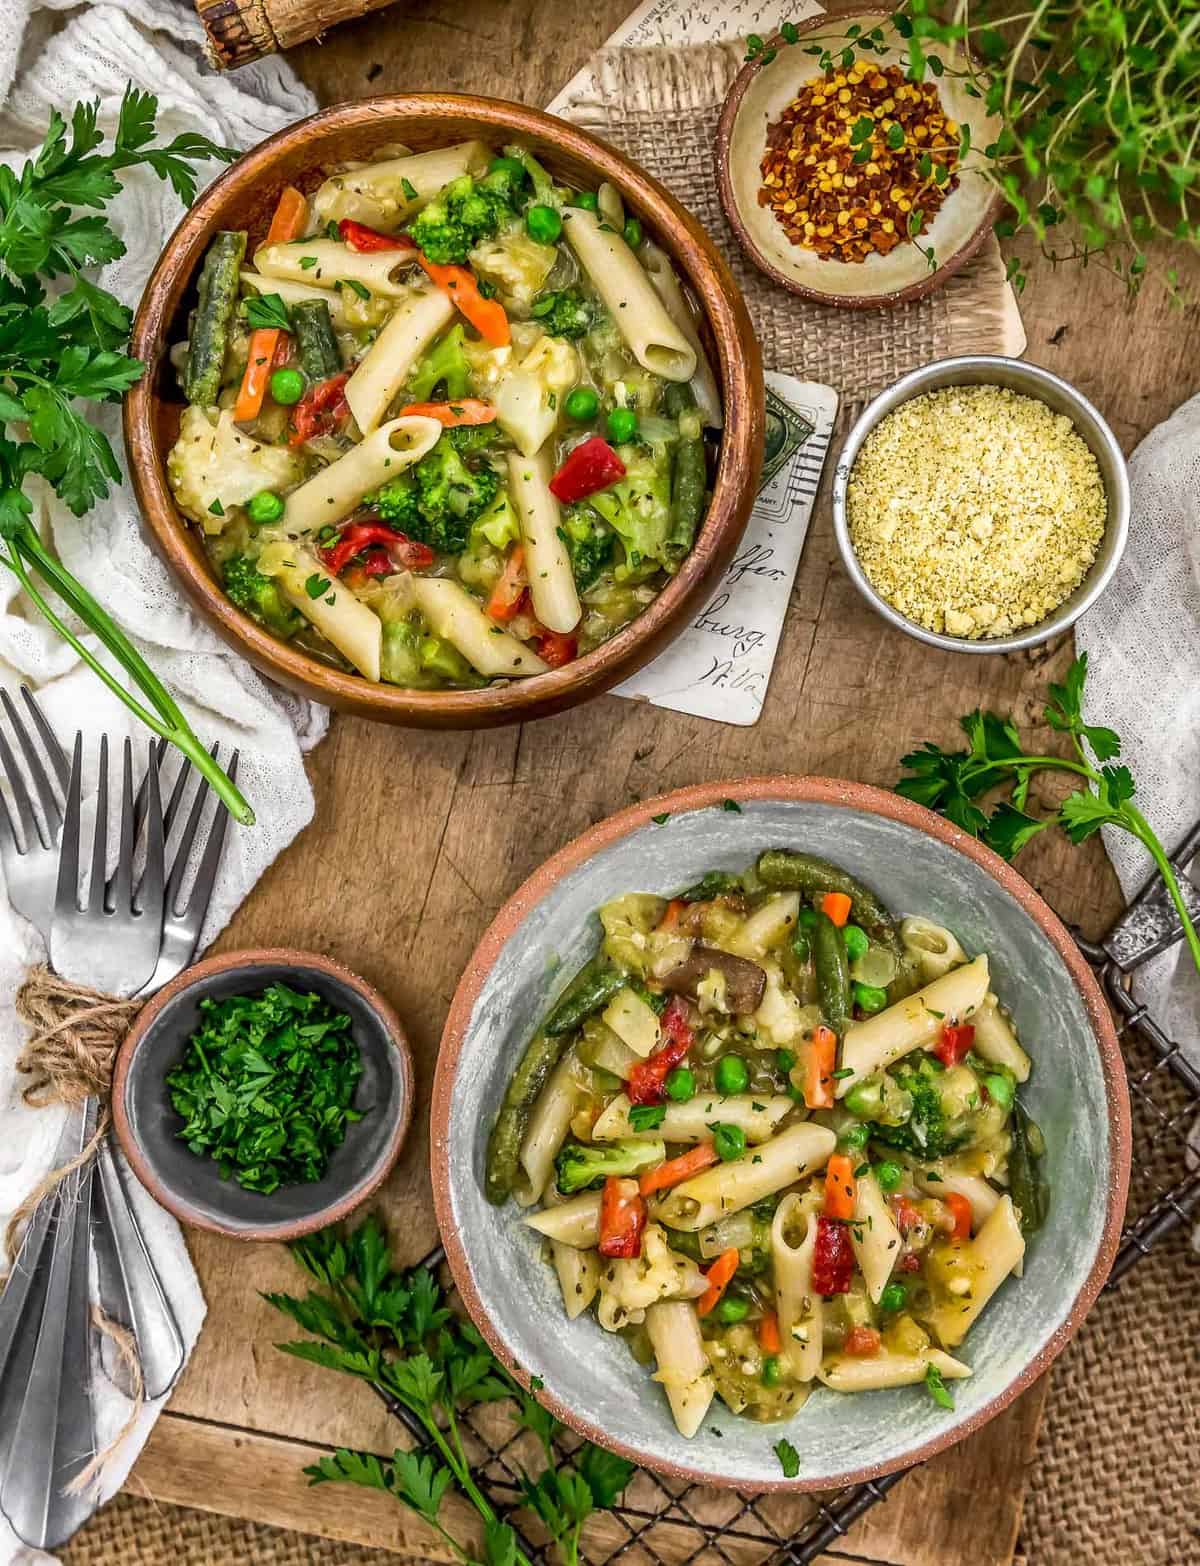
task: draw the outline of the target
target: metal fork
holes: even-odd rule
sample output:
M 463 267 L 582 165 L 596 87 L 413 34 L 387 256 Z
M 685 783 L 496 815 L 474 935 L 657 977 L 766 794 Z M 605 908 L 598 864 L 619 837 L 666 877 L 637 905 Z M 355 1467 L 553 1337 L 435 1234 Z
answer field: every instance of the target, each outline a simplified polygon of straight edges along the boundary
M 4 731 L 0 727 L 0 764 L 12 795 L 12 812 L 0 792 L 0 855 L 11 905 L 35 926 L 44 937 L 48 936 L 58 872 L 58 852 L 63 817 L 60 802 L 68 787 L 68 766 L 61 748 L 29 689 L 21 686 L 21 695 L 43 749 L 39 748 L 8 691 L 0 689 L 0 699 L 18 747 L 25 760 L 30 782 L 42 810 L 39 818 L 29 786 Z

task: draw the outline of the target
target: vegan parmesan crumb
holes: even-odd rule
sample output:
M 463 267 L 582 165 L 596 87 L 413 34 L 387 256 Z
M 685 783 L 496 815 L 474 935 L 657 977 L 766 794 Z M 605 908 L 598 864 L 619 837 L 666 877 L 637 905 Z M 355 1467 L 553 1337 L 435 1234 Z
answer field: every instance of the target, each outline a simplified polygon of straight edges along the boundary
M 847 517 L 853 550 L 872 585 L 892 607 L 927 630 L 973 639 L 1002 636 L 1040 623 L 1077 587 L 1096 557 L 1107 520 L 1107 496 L 1097 460 L 1070 420 L 1037 399 L 1001 386 L 945 387 L 911 399 L 887 415 L 864 442 L 847 483 Z

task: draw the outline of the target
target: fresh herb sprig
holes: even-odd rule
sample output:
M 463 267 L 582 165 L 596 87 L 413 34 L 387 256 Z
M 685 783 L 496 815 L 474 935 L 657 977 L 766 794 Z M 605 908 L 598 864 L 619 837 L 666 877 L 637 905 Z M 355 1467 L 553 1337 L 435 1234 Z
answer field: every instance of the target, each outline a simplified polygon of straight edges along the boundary
M 111 443 L 77 405 L 82 401 L 118 402 L 143 373 L 144 366 L 125 352 L 132 321 L 128 308 L 85 275 L 87 268 L 112 262 L 126 252 L 105 211 L 122 187 L 121 174 L 143 165 L 168 182 L 186 205 L 196 196 L 196 163 L 237 156 L 196 133 L 185 133 L 164 144 L 154 143 L 157 99 L 130 86 L 123 97 L 111 146 L 104 152 L 96 102 L 76 104 L 69 123 L 54 111 L 41 147 L 18 172 L 0 166 L 0 530 L 0 562 L 12 571 L 35 607 L 139 720 L 184 753 L 243 825 L 253 822 L 253 812 L 239 791 L 195 736 L 179 706 L 111 616 L 44 544 L 32 520 L 34 503 L 26 484 L 35 474 L 45 481 L 75 515 L 81 516 L 122 477 Z M 51 604 L 47 588 L 99 641 L 140 692 L 140 700 Z
M 1136 784 L 1128 767 L 1116 763 L 1121 747 L 1120 737 L 1110 728 L 1087 724 L 1082 712 L 1088 660 L 1085 654 L 1074 660 L 1062 684 L 1050 683 L 1044 717 L 1051 729 L 1070 737 L 1075 756 L 1027 754 L 1012 719 L 977 710 L 959 720 L 971 747 L 951 753 L 930 742 L 900 760 L 908 774 L 895 786 L 898 793 L 939 812 L 1009 860 L 1036 835 L 1056 822 L 1077 845 L 1107 824 L 1127 831 L 1143 845 L 1161 874 L 1180 919 L 1193 960 L 1200 971 L 1200 941 L 1169 856 L 1153 829 L 1135 805 Z M 1060 771 L 1079 777 L 1083 785 L 1065 798 L 1054 816 L 1036 817 L 1026 811 L 1032 778 L 1042 771 Z M 985 793 L 1004 786 L 1011 795 L 986 811 L 980 799 Z
M 177 1134 L 195 1155 L 216 1159 L 223 1179 L 232 1176 L 243 1188 L 268 1195 L 282 1185 L 320 1180 L 348 1125 L 363 1117 L 352 1105 L 363 1067 L 349 1017 L 315 993 L 303 994 L 277 982 L 258 995 L 203 999 L 199 1027 L 189 1040 L 184 1057 L 166 1079 L 172 1105 L 184 1121 Z
M 590 1516 L 614 1504 L 634 1473 L 632 1463 L 585 1442 L 567 1464 L 553 1445 L 561 1426 L 493 1355 L 472 1324 L 450 1312 L 437 1279 L 424 1267 L 402 1272 L 392 1270 L 386 1236 L 378 1221 L 371 1217 L 351 1233 L 327 1230 L 292 1244 L 294 1258 L 319 1287 L 303 1296 L 263 1295 L 315 1339 L 277 1344 L 283 1352 L 366 1381 L 389 1405 L 415 1415 L 427 1440 L 418 1451 L 396 1450 L 390 1458 L 340 1449 L 305 1470 L 312 1482 L 348 1482 L 384 1491 L 425 1520 L 467 1566 L 479 1562 L 472 1546 L 452 1535 L 442 1514 L 446 1494 L 455 1494 L 472 1504 L 482 1523 L 483 1566 L 531 1566 L 513 1526 L 500 1516 L 476 1481 L 464 1442 L 462 1417 L 470 1405 L 511 1399 L 515 1422 L 538 1437 L 547 1462 L 540 1476 L 520 1475 L 522 1502 L 539 1518 L 566 1566 L 578 1566 L 581 1529 Z

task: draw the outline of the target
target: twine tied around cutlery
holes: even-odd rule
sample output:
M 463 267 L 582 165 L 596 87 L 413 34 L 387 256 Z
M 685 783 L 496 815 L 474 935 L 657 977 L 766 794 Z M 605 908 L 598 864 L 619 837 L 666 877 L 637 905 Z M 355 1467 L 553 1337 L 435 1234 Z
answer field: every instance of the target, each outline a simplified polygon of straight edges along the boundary
M 22 1230 L 41 1202 L 52 1194 L 71 1173 L 84 1169 L 93 1160 L 110 1125 L 109 1095 L 116 1053 L 143 1004 L 140 1000 L 119 998 L 64 980 L 43 963 L 33 968 L 15 996 L 16 1013 L 29 1029 L 29 1037 L 17 1060 L 15 1070 L 31 1079 L 21 1093 L 25 1102 L 36 1109 L 54 1104 L 76 1106 L 95 1096 L 103 1105 L 94 1135 L 76 1157 L 47 1173 L 16 1207 L 5 1228 L 6 1254 L 15 1265 Z M 89 1460 L 67 1487 L 69 1493 L 81 1493 L 95 1481 L 136 1424 L 144 1399 L 144 1378 L 133 1334 L 94 1303 L 91 1310 L 93 1325 L 110 1343 L 129 1374 L 131 1410 L 111 1440 Z

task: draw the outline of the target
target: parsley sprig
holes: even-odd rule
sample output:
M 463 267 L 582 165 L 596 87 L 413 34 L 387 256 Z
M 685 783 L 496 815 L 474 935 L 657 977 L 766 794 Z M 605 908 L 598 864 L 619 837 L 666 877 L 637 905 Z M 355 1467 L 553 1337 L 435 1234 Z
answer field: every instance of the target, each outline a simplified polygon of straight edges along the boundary
M 1088 724 L 1082 714 L 1087 664 L 1086 653 L 1074 661 L 1062 684 L 1050 683 L 1044 717 L 1050 728 L 1069 737 L 1075 756 L 1026 754 L 1012 719 L 977 710 L 959 720 L 971 748 L 950 753 L 929 742 L 900 760 L 909 773 L 895 786 L 898 793 L 939 812 L 1009 860 L 1036 835 L 1056 822 L 1077 845 L 1107 824 L 1127 831 L 1145 847 L 1161 874 L 1178 915 L 1195 965 L 1200 971 L 1200 939 L 1189 914 L 1173 864 L 1151 825 L 1133 803 L 1137 786 L 1128 766 L 1117 764 L 1122 744 L 1114 729 Z M 1083 785 L 1063 799 L 1056 815 L 1037 817 L 1026 811 L 1032 778 L 1041 771 L 1060 771 L 1079 777 Z M 1006 786 L 1011 794 L 987 811 L 981 801 L 982 795 Z
M 442 1516 L 444 1498 L 455 1493 L 473 1505 L 482 1523 L 483 1566 L 530 1566 L 530 1557 L 511 1523 L 499 1514 L 476 1481 L 464 1438 L 463 1415 L 472 1404 L 512 1400 L 515 1422 L 538 1437 L 547 1463 L 541 1475 L 520 1474 L 521 1500 L 542 1522 L 565 1566 L 578 1566 L 581 1529 L 590 1515 L 613 1505 L 634 1473 L 631 1463 L 586 1442 L 565 1462 L 553 1443 L 562 1427 L 493 1355 L 473 1325 L 450 1311 L 437 1279 L 424 1267 L 400 1273 L 392 1269 L 386 1235 L 377 1220 L 371 1217 L 351 1233 L 327 1230 L 292 1244 L 294 1258 L 319 1287 L 301 1297 L 270 1293 L 263 1296 L 313 1337 L 277 1345 L 284 1353 L 364 1380 L 392 1407 L 415 1416 L 427 1439 L 417 1451 L 396 1450 L 390 1458 L 340 1448 L 305 1470 L 312 1482 L 348 1482 L 384 1491 L 425 1520 L 467 1566 L 480 1561 L 470 1546 L 451 1534 Z
M 118 402 L 143 373 L 144 366 L 125 352 L 132 320 L 129 308 L 85 275 L 88 268 L 113 262 L 126 252 L 104 209 L 122 188 L 121 175 L 138 166 L 148 167 L 190 205 L 196 191 L 195 163 L 237 155 L 192 132 L 159 145 L 155 141 L 157 99 L 130 86 L 123 97 L 110 147 L 98 125 L 99 102 L 77 103 L 69 121 L 53 111 L 42 146 L 18 171 L 0 166 L 0 530 L 0 562 L 12 571 L 37 609 L 141 722 L 182 750 L 238 819 L 249 825 L 254 816 L 241 794 L 196 738 L 175 700 L 105 609 L 54 556 L 37 533 L 27 482 L 33 475 L 44 479 L 73 513 L 80 517 L 122 477 L 108 438 L 89 421 L 79 402 Z M 93 634 L 145 699 L 136 697 L 48 600 L 46 588 Z

